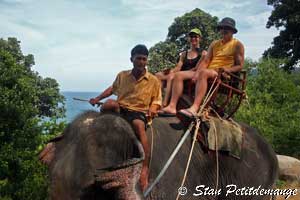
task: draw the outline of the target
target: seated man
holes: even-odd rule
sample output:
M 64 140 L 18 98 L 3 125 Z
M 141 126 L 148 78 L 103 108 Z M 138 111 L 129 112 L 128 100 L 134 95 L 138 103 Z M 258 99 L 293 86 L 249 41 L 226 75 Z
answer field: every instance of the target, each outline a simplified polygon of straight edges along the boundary
M 213 41 L 210 46 L 207 54 L 203 61 L 198 63 L 197 70 L 196 72 L 191 71 L 191 72 L 183 74 L 177 73 L 179 74 L 175 75 L 174 82 L 172 89 L 172 96 L 170 102 L 168 106 L 162 109 L 163 112 L 176 114 L 176 106 L 179 99 L 183 91 L 183 81 L 188 79 L 192 79 L 192 81 L 196 82 L 195 95 L 195 99 L 192 106 L 189 108 L 178 111 L 183 115 L 191 118 L 195 116 L 199 109 L 203 99 L 207 91 L 207 83 L 208 79 L 214 79 L 218 74 L 218 69 L 222 68 L 225 72 L 236 72 L 241 70 L 243 66 L 244 62 L 244 47 L 242 43 L 233 37 L 233 34 L 237 33 L 237 30 L 235 26 L 235 21 L 231 18 L 226 17 L 219 23 L 217 27 L 220 33 L 222 38 L 219 40 Z
M 166 82 L 166 90 L 162 105 L 163 107 L 167 106 L 170 98 L 172 85 L 175 73 L 179 72 L 180 71 L 185 71 L 189 70 L 196 71 L 196 66 L 199 60 L 202 61 L 207 52 L 205 50 L 200 53 L 199 50 L 202 37 L 201 31 L 197 28 L 193 28 L 188 34 L 188 38 L 190 49 L 185 51 L 180 54 L 180 57 L 178 62 L 175 67 L 175 68 L 171 69 L 169 73 L 167 74 L 162 73 L 164 72 L 159 72 L 155 74 L 159 79 L 163 81 L 164 79 Z
M 148 182 L 148 167 L 150 159 L 150 151 L 145 130 L 147 121 L 147 117 L 154 117 L 154 116 L 161 105 L 161 90 L 160 81 L 153 75 L 146 71 L 146 67 L 148 56 L 148 49 L 143 45 L 136 45 L 131 52 L 131 61 L 133 64 L 133 70 L 123 71 L 118 74 L 112 86 L 108 88 L 101 94 L 95 98 L 90 99 L 90 104 L 94 104 L 102 99 L 114 94 L 117 96 L 117 101 L 110 99 L 102 105 L 102 111 L 107 110 L 111 110 L 120 112 L 120 114 L 132 124 L 136 135 L 140 141 L 144 149 L 145 157 L 140 178 L 140 183 L 143 191 L 146 189 Z

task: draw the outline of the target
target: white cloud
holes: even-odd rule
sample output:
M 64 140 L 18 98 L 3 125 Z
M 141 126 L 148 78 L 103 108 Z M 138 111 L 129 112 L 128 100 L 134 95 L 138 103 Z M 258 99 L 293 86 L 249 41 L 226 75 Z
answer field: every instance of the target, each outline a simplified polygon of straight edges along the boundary
M 25 54 L 34 54 L 36 63 L 35 69 L 43 76 L 49 76 L 58 80 L 63 90 L 77 90 L 98 91 L 109 85 L 118 71 L 130 68 L 131 64 L 129 60 L 131 48 L 138 43 L 144 43 L 150 47 L 156 43 L 165 39 L 169 27 L 175 18 L 189 12 L 197 7 L 220 19 L 226 16 L 230 16 L 236 19 L 239 32 L 236 36 L 245 44 L 246 55 L 255 59 L 259 58 L 264 50 L 269 47 L 271 42 L 277 31 L 273 29 L 266 29 L 265 25 L 271 9 L 264 1 L 258 0 L 245 1 L 235 0 L 204 0 L 200 1 L 194 0 L 177 1 L 157 0 L 140 1 L 136 0 L 104 0 L 100 1 L 60 0 L 47 1 L 27 0 L 1 1 L 0 2 L 0 37 L 17 37 L 21 42 L 22 48 Z

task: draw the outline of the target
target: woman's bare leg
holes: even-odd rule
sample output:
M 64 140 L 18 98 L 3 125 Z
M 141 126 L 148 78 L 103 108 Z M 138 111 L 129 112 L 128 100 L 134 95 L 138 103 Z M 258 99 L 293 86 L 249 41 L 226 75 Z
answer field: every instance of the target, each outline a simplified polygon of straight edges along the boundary
M 207 91 L 208 79 L 216 78 L 215 77 L 219 74 L 214 70 L 208 69 L 204 69 L 199 72 L 199 76 L 196 84 L 195 93 L 195 98 L 194 102 L 190 108 L 189 109 L 194 112 L 198 112 L 199 109 L 205 95 Z
M 182 95 L 183 89 L 184 80 L 192 79 L 195 73 L 194 71 L 183 71 L 175 73 L 175 75 L 173 80 L 172 91 L 172 96 L 169 105 L 162 110 L 168 113 L 176 113 L 176 107 L 180 96 Z
M 172 86 L 172 84 L 174 77 L 174 73 L 170 73 L 167 78 L 167 81 L 165 94 L 162 105 L 164 106 L 162 107 L 166 107 L 168 104 L 170 98 Z

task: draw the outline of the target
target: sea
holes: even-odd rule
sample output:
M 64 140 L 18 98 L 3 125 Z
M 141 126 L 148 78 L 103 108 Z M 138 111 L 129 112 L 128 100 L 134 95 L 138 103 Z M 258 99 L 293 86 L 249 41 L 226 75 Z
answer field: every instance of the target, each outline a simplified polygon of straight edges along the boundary
M 64 92 L 61 92 L 61 94 L 65 97 L 65 101 L 66 115 L 65 119 L 68 123 L 72 121 L 76 116 L 86 111 L 91 110 L 99 111 L 99 107 L 98 109 L 97 106 L 94 107 L 86 101 L 80 101 L 72 99 L 74 98 L 79 98 L 84 100 L 88 100 L 97 96 L 101 93 L 99 92 L 79 92 L 68 91 Z

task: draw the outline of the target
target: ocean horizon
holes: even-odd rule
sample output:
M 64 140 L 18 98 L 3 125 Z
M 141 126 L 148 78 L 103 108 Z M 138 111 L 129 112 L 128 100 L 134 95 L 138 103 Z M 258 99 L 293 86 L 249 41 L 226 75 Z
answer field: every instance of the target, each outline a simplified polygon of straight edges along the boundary
M 101 93 L 101 91 L 97 92 L 93 92 L 69 91 L 61 91 L 63 92 L 59 92 L 65 97 L 65 102 L 66 116 L 62 119 L 67 121 L 67 123 L 71 122 L 74 119 L 80 114 L 82 113 L 90 110 L 99 111 L 100 108 L 96 107 L 98 106 L 93 106 L 87 101 L 81 101 L 75 100 L 72 98 L 77 98 L 85 100 L 88 100 L 97 96 Z M 116 97 L 117 96 L 113 95 L 108 98 L 116 99 Z M 105 102 L 106 99 L 103 99 L 102 102 Z
M 97 96 L 101 93 L 99 92 L 86 92 L 66 91 L 62 91 L 61 94 L 65 97 L 65 101 L 66 115 L 64 119 L 65 120 L 69 123 L 70 122 L 77 116 L 82 113 L 86 111 L 91 110 L 99 111 L 99 107 L 98 109 L 95 105 L 94 108 L 89 102 L 83 101 L 79 101 L 72 99 L 74 98 L 78 98 L 88 100 Z

